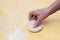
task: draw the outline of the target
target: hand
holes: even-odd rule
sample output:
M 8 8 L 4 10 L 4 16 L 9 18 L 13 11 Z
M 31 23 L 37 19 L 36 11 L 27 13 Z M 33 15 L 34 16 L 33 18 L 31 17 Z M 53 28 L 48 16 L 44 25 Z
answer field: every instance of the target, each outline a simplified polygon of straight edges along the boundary
M 40 26 L 39 25 L 42 21 L 44 19 L 50 15 L 50 11 L 49 8 L 42 8 L 44 9 L 40 9 L 34 10 L 30 12 L 29 13 L 29 20 L 36 20 L 36 24 L 35 22 L 34 27 Z

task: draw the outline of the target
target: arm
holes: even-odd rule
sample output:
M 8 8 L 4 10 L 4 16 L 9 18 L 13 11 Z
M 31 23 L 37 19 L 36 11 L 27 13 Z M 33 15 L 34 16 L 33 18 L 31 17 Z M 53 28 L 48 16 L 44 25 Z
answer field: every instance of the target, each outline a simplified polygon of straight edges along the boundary
M 57 0 L 49 6 L 50 11 L 50 15 L 51 14 L 59 10 L 60 10 L 60 0 Z
M 41 9 L 34 10 L 29 13 L 29 20 L 36 20 L 36 24 L 35 22 L 34 27 L 36 27 L 41 23 L 43 19 L 47 18 L 50 14 L 52 14 L 57 11 L 60 10 L 60 0 L 56 0 L 56 1 L 49 6 L 49 7 Z

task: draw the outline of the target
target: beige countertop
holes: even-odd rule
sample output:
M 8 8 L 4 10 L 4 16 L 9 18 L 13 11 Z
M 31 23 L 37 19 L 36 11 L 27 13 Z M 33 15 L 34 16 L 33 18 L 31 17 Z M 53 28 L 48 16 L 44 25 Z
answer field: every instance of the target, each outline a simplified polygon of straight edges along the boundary
M 54 3 L 54 0 L 0 0 L 0 40 L 60 40 L 60 11 L 59 11 L 45 19 L 44 22 L 44 24 L 45 22 L 44 27 L 40 32 L 36 33 L 29 32 L 26 25 L 24 23 L 28 18 L 28 13 L 29 11 L 37 9 L 42 8 L 49 6 L 53 1 Z

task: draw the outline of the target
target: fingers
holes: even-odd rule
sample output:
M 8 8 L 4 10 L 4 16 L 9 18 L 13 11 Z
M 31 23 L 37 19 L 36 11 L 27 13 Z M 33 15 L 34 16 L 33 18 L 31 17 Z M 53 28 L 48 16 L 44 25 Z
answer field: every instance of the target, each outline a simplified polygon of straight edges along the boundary
M 32 12 L 30 12 L 28 17 L 30 21 L 31 20 L 36 20 L 36 13 Z
M 36 20 L 35 21 L 37 20 L 37 16 L 35 15 L 33 15 L 32 20 Z
M 37 16 L 33 15 L 32 14 L 29 18 L 29 20 L 37 20 Z
M 39 26 L 42 21 L 42 20 L 41 16 L 40 18 L 38 18 L 34 25 L 34 28 Z
M 32 21 L 32 18 L 33 14 L 30 12 L 28 17 L 30 21 L 31 19 Z

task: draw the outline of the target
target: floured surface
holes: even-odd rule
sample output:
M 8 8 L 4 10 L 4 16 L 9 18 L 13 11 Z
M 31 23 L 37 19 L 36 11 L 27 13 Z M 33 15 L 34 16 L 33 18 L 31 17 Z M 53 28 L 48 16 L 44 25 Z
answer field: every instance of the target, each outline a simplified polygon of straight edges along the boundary
M 34 28 L 35 20 L 30 20 L 32 21 L 26 21 L 26 24 L 28 28 L 28 30 L 32 32 L 36 32 L 40 31 L 43 27 L 43 23 L 41 23 L 38 27 Z
M 10 31 L 6 34 L 6 40 L 28 40 L 28 36 L 26 32 L 24 32 L 20 29 L 21 30 L 17 29 L 16 30 L 12 31 L 14 32 Z
M 7 40 L 11 38 L 11 39 L 16 40 L 60 40 L 60 11 L 56 12 L 55 14 L 50 16 L 45 20 L 44 21 L 44 27 L 42 31 L 41 29 L 41 31 L 37 33 L 33 33 L 28 31 L 26 25 L 24 23 L 25 20 L 27 20 L 28 14 L 29 11 L 34 10 L 38 8 L 38 9 L 41 8 L 48 6 L 54 1 L 52 0 L 0 0 L 0 19 L 2 19 L 0 22 L 0 40 Z M 11 37 L 12 35 L 12 39 Z M 16 31 L 17 31 L 17 32 L 16 33 Z

